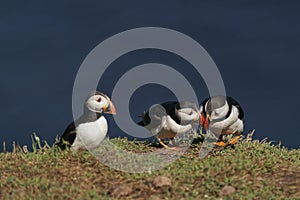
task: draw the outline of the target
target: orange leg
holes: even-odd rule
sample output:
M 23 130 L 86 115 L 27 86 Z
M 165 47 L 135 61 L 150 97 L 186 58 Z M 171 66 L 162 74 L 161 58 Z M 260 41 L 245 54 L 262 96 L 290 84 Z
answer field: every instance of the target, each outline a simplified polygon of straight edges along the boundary
M 242 135 L 237 135 L 239 136 L 236 136 L 228 142 L 229 145 L 233 145 L 236 144 L 241 136 Z
M 233 139 L 231 139 L 228 143 L 228 145 L 232 145 L 236 144 L 241 136 L 242 135 L 235 135 Z M 226 130 L 224 134 L 236 134 L 237 131 L 235 130 L 228 130 L 227 132 Z
M 227 144 L 223 141 L 223 137 L 221 134 L 219 139 L 215 144 L 215 145 L 221 147 L 225 147 Z
M 174 150 L 178 148 L 175 147 L 169 147 L 168 145 L 164 144 L 160 138 L 157 138 L 160 144 L 167 149 L 173 149 Z

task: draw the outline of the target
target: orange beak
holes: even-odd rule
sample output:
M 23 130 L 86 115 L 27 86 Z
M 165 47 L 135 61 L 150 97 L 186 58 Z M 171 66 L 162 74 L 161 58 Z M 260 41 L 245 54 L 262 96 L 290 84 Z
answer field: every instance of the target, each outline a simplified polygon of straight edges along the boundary
M 206 131 L 209 127 L 209 117 L 206 117 L 204 124 L 204 128 Z
M 111 103 L 113 102 L 109 100 L 109 104 L 105 110 L 104 111 L 105 113 L 115 115 L 117 112 L 113 103 Z
M 204 115 L 200 114 L 200 126 L 203 127 L 205 123 L 205 119 Z
M 208 129 L 209 125 L 209 115 L 206 116 L 206 117 L 201 114 L 201 125 L 206 131 Z

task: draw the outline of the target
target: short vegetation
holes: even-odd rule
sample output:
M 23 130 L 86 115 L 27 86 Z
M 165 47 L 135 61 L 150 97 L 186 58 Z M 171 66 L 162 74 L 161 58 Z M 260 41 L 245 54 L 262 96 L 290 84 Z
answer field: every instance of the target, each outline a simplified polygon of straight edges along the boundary
M 289 150 L 284 147 L 266 142 L 253 141 L 251 137 L 247 137 L 233 147 L 229 146 L 225 148 L 214 148 L 207 157 L 200 159 L 198 155 L 203 141 L 195 141 L 181 157 L 171 164 L 161 169 L 154 171 L 150 170 L 144 173 L 129 173 L 115 170 L 103 164 L 89 152 L 84 150 L 74 152 L 68 151 L 61 151 L 35 139 L 33 143 L 33 152 L 28 152 L 27 148 L 15 147 L 13 152 L 0 153 L 0 199 L 123 199 L 233 199 L 300 199 L 300 150 Z M 155 151 L 160 147 L 149 142 L 129 141 L 125 138 L 115 138 L 109 140 L 120 148 L 131 152 L 148 152 Z M 112 155 L 106 159 L 113 159 Z

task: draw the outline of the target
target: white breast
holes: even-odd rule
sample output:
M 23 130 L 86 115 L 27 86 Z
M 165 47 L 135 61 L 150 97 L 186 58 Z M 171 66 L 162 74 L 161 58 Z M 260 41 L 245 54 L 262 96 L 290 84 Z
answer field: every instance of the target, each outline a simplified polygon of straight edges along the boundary
M 74 142 L 71 147 L 74 151 L 80 148 L 92 149 L 97 148 L 104 139 L 106 136 L 108 129 L 107 121 L 104 116 L 101 116 L 100 118 L 93 122 L 84 123 L 79 125 L 76 129 L 76 138 Z
M 238 119 L 238 120 L 229 126 L 226 131 L 232 132 L 238 134 L 242 133 L 244 128 L 244 124 L 242 120 Z

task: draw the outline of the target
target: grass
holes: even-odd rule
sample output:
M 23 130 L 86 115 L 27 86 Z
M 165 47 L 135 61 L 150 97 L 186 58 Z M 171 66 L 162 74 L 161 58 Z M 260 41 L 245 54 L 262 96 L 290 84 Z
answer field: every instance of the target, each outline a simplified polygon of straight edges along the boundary
M 129 173 L 118 171 L 104 165 L 96 158 L 87 151 L 72 152 L 68 151 L 61 151 L 43 143 L 35 136 L 33 140 L 34 152 L 29 152 L 17 146 L 11 153 L 0 153 L 0 199 L 300 199 L 300 150 L 289 150 L 279 145 L 275 146 L 267 142 L 252 141 L 249 136 L 234 147 L 216 148 L 204 159 L 199 159 L 198 155 L 202 142 L 195 143 L 177 160 L 170 165 L 156 171 L 145 173 Z M 116 138 L 109 140 L 121 149 L 134 152 L 147 152 L 156 151 L 158 147 L 145 142 L 129 141 L 125 138 Z M 157 176 L 165 176 L 171 179 L 171 185 L 157 187 L 153 181 Z M 235 188 L 234 192 L 226 196 L 220 196 L 220 192 L 224 186 L 231 186 Z

